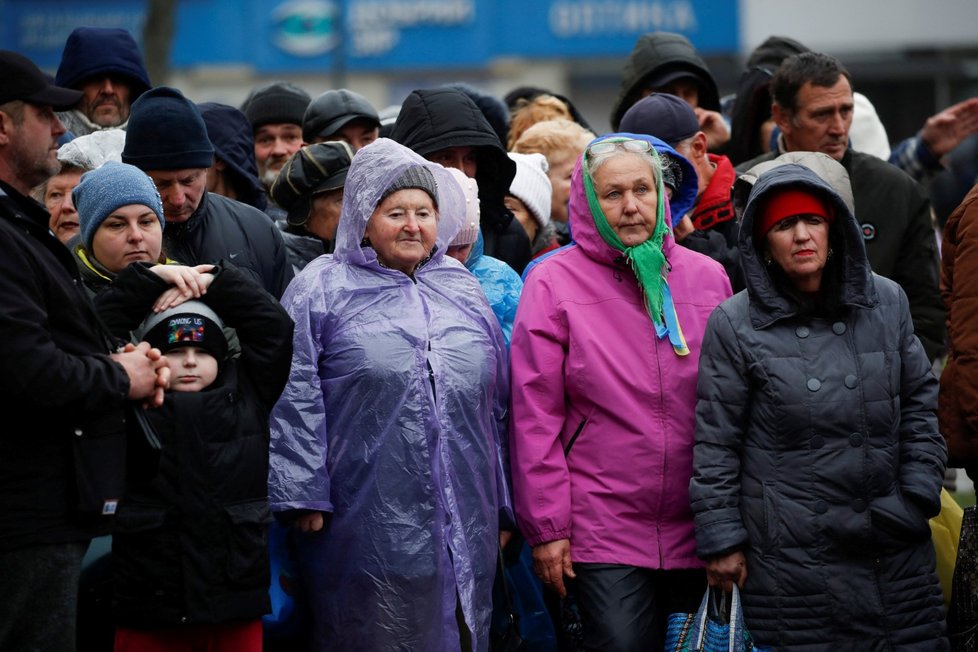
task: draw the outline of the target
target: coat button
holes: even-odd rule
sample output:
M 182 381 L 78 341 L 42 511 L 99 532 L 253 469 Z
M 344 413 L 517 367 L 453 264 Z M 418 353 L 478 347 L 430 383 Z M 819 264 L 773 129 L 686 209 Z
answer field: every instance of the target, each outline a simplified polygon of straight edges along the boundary
M 858 380 L 856 376 L 852 374 L 845 376 L 844 382 L 846 387 L 850 389 L 854 389 L 858 384 Z
M 811 448 L 815 449 L 820 448 L 824 445 L 824 441 L 821 436 L 815 435 L 810 440 L 810 444 Z
M 857 499 L 852 502 L 851 508 L 856 512 L 860 513 L 864 512 L 867 508 L 866 502 L 862 499 Z
M 845 333 L 847 329 L 846 324 L 840 321 L 841 322 L 835 322 L 832 327 L 833 332 L 837 335 L 841 335 Z
M 856 447 L 861 447 L 864 442 L 864 437 L 859 433 L 852 433 L 849 438 L 851 446 Z
M 80 428 L 75 428 L 74 431 L 74 435 L 79 436 L 79 437 L 83 435 L 83 430 Z
M 809 328 L 805 326 L 800 326 L 796 328 L 796 333 L 797 337 L 802 338 L 807 338 L 810 333 Z
M 813 508 L 816 513 L 823 514 L 828 511 L 828 506 L 823 500 L 819 500 L 814 503 Z
M 815 378 L 810 378 L 807 382 L 807 387 L 810 391 L 814 392 L 819 390 L 821 386 L 821 382 Z

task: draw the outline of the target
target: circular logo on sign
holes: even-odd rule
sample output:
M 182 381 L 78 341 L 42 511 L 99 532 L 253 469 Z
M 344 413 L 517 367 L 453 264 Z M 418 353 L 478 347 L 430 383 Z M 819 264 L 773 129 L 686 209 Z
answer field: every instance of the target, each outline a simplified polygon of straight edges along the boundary
M 876 233 L 876 227 L 871 223 L 861 223 L 861 229 L 864 240 L 869 241 L 874 240 Z
M 337 45 L 338 37 L 335 23 L 337 11 L 333 2 L 322 0 L 298 0 L 284 3 L 275 9 L 273 16 L 275 22 L 273 36 L 273 41 L 280 49 L 295 56 L 306 57 L 318 56 L 327 53 Z

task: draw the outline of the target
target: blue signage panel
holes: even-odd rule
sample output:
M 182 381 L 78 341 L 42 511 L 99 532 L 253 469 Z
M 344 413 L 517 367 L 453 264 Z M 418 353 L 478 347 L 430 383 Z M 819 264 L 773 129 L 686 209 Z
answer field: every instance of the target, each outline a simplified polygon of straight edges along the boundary
M 342 2 L 331 0 L 255 0 L 256 14 L 260 16 L 262 37 L 253 50 L 255 67 L 263 71 L 316 70 L 341 65 L 352 71 L 372 71 L 429 68 L 451 68 L 480 66 L 491 58 L 494 29 L 491 13 L 487 9 L 492 3 L 473 0 L 349 0 Z
M 638 37 L 648 32 L 663 31 L 681 33 L 689 39 L 701 54 L 734 53 L 739 49 L 739 31 L 738 2 L 734 0 L 550 0 L 546 2 L 528 2 L 524 0 L 497 0 L 503 24 L 497 46 L 500 50 L 516 56 L 550 58 L 576 58 L 592 56 L 618 56 L 629 53 Z
M 738 0 L 182 0 L 173 3 L 175 14 L 171 62 L 178 70 L 201 65 L 246 65 L 262 73 L 324 72 L 340 67 L 353 72 L 467 68 L 482 67 L 499 57 L 562 59 L 627 55 L 641 33 L 659 30 L 683 33 L 703 53 L 737 52 L 739 45 Z M 141 42 L 146 0 L 91 0 L 81 3 L 70 0 L 0 0 L 0 47 L 20 51 L 48 70 L 57 66 L 66 36 L 78 25 L 125 27 Z
M 145 14 L 145 1 L 103 0 L 96 2 L 73 2 L 69 0 L 0 0 L 0 48 L 17 51 L 32 59 L 39 67 L 53 72 L 59 64 L 65 41 L 73 29 L 80 26 L 105 27 L 121 27 L 130 31 L 139 43 Z

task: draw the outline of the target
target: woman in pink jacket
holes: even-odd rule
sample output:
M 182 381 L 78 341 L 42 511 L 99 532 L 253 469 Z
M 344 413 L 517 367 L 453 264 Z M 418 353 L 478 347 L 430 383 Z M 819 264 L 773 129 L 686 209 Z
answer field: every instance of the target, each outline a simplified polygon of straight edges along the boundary
M 707 584 L 697 555 L 687 489 L 691 475 L 696 375 L 701 341 L 710 312 L 732 293 L 723 267 L 711 259 L 677 245 L 672 237 L 669 201 L 665 198 L 660 154 L 679 155 L 656 138 L 630 134 L 612 134 L 591 142 L 574 169 L 569 210 L 574 244 L 558 251 L 530 270 L 517 312 L 512 339 L 512 408 L 511 453 L 514 496 L 520 529 L 533 549 L 535 570 L 544 583 L 565 596 L 564 577 L 574 578 L 587 648 L 610 651 L 661 649 L 666 614 L 676 611 L 695 611 Z M 696 192 L 696 176 L 687 168 L 671 202 L 691 204 Z

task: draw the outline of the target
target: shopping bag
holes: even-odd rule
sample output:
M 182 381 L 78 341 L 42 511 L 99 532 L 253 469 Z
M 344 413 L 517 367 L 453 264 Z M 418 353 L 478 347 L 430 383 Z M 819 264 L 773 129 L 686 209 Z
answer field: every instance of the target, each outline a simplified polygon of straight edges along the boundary
M 505 551 L 500 553 L 493 591 L 493 609 L 490 633 L 490 652 L 557 652 L 558 644 L 553 622 L 545 601 L 543 585 L 533 570 L 532 548 L 520 537 L 510 542 Z
M 271 582 L 269 589 L 271 611 L 262 617 L 265 641 L 281 641 L 290 640 L 300 635 L 306 624 L 298 575 L 298 565 L 295 557 L 291 526 L 273 520 L 268 526 L 268 539 Z
M 770 652 L 769 648 L 754 645 L 752 639 L 745 627 L 738 586 L 734 585 L 731 595 L 726 594 L 720 589 L 713 587 L 707 589 L 699 609 L 696 613 L 678 613 L 672 614 L 668 617 L 664 651 L 671 652 Z
M 961 532 L 952 583 L 952 593 L 947 618 L 948 632 L 953 652 L 971 652 L 978 649 L 978 516 L 975 505 L 963 509 Z
M 942 489 L 941 496 L 941 512 L 930 521 L 933 542 L 936 554 L 936 570 L 943 590 L 945 609 L 949 608 L 952 590 L 953 577 L 958 551 L 958 546 L 961 535 L 961 526 L 963 515 L 962 509 L 946 489 Z

